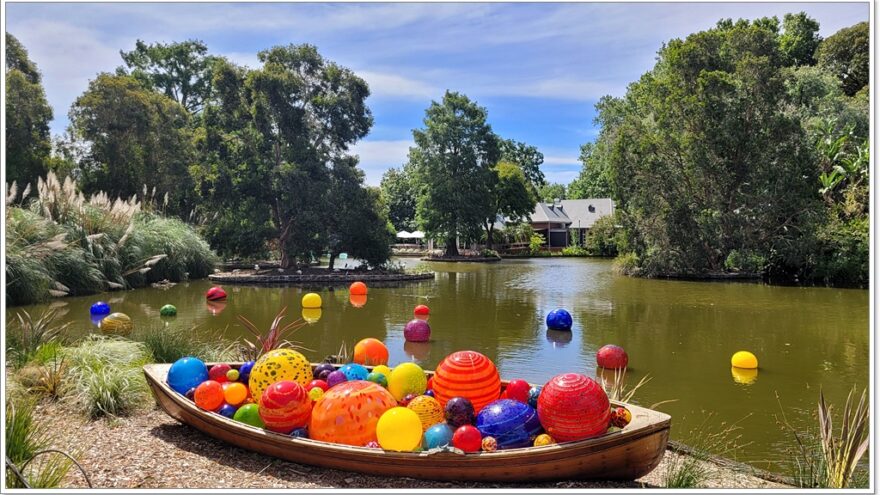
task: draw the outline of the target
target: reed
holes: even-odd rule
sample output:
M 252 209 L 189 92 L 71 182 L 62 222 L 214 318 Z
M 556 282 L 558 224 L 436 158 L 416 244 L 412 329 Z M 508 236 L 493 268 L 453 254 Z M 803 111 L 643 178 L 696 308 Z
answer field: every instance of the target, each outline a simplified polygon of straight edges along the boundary
M 32 400 L 11 400 L 7 397 L 5 421 L 5 437 L 6 457 L 19 469 L 43 451 L 51 446 L 53 440 L 46 425 L 40 424 L 34 418 L 36 403 Z M 32 463 L 23 473 L 29 485 L 33 488 L 57 488 L 72 466 L 72 462 L 65 457 L 54 455 L 47 455 L 38 462 Z M 10 469 L 6 469 L 5 487 L 10 488 L 25 488 L 21 482 Z
M 666 488 L 698 488 L 704 485 L 712 474 L 709 461 L 714 455 L 735 459 L 738 451 L 748 444 L 740 444 L 741 436 L 738 432 L 741 428 L 738 424 L 746 418 L 731 424 L 723 422 L 716 429 L 712 426 L 714 419 L 713 414 L 707 414 L 699 425 L 690 431 L 689 436 L 692 442 L 688 445 L 691 449 L 688 455 L 677 455 L 669 459 L 661 476 L 662 485 Z
M 7 322 L 7 354 L 14 369 L 20 368 L 29 362 L 37 353 L 41 346 L 54 341 L 59 338 L 69 325 L 69 323 L 61 324 L 56 323 L 57 310 L 50 309 L 43 312 L 37 317 L 32 317 L 30 313 L 24 310 L 19 311 L 16 315 Z

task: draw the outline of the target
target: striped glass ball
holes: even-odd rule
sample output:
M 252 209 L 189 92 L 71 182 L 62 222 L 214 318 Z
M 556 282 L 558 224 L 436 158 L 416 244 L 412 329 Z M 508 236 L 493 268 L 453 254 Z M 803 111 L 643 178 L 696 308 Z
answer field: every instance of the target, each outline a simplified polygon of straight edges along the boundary
M 610 420 L 610 402 L 605 392 L 597 382 L 586 376 L 575 373 L 568 373 L 555 376 L 542 388 L 538 401 L 537 411 L 540 421 L 547 433 L 560 442 L 581 440 L 602 434 L 607 430 Z
M 130 317 L 126 314 L 117 312 L 109 315 L 102 319 L 100 323 L 100 328 L 103 333 L 114 335 L 122 335 L 124 336 L 130 334 L 133 328 L 133 323 Z
M 440 403 L 445 406 L 446 402 L 455 397 L 462 397 L 468 399 L 473 405 L 477 413 L 489 403 L 499 398 L 501 387 L 500 378 L 494 363 L 488 358 L 482 354 L 474 351 L 460 351 L 447 356 L 436 368 L 432 383 L 435 396 Z
M 297 382 L 286 380 L 275 383 L 264 390 L 259 403 L 259 414 L 268 430 L 287 434 L 297 428 L 304 427 L 308 423 L 312 406 L 312 401 L 305 389 Z
M 532 439 L 541 432 L 541 425 L 535 410 L 526 404 L 515 400 L 507 399 L 502 399 L 493 402 L 486 406 L 478 415 L 476 419 L 476 426 L 484 437 L 494 437 L 497 443 L 497 449 L 506 449 L 527 447 L 532 445 Z

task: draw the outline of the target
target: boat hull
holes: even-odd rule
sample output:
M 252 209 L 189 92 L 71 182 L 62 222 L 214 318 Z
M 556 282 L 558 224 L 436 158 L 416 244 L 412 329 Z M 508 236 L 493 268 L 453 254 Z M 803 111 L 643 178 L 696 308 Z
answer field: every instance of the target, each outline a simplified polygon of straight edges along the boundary
M 158 404 L 168 415 L 217 439 L 244 449 L 302 464 L 358 472 L 371 475 L 417 478 L 435 480 L 523 482 L 557 480 L 634 480 L 650 472 L 659 464 L 666 450 L 671 418 L 666 414 L 632 405 L 625 404 L 632 414 L 632 422 L 621 431 L 586 440 L 529 448 L 467 454 L 452 450 L 421 452 L 390 452 L 379 449 L 349 446 L 286 436 L 236 422 L 221 415 L 200 410 L 192 402 L 170 388 L 164 381 L 170 364 L 152 364 L 144 367 L 145 375 Z

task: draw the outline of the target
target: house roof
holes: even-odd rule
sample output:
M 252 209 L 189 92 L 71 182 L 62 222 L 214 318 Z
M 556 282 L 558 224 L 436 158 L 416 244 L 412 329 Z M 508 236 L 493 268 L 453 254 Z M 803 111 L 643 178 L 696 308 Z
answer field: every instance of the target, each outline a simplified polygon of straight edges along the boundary
M 567 215 L 571 220 L 571 228 L 591 228 L 597 219 L 614 213 L 614 203 L 612 199 L 608 198 L 592 198 L 588 199 L 568 200 L 561 200 L 561 205 Z
M 564 206 L 557 205 L 550 203 L 540 202 L 536 204 L 535 211 L 530 215 L 530 223 L 543 223 L 548 222 L 570 224 L 573 222 L 566 213 Z

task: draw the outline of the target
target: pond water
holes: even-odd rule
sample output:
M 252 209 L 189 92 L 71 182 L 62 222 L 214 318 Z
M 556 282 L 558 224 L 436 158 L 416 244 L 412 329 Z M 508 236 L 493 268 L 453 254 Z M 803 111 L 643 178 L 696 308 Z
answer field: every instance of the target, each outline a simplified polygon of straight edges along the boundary
M 652 379 L 638 390 L 633 401 L 646 406 L 673 399 L 657 408 L 673 416 L 672 439 L 699 444 L 699 437 L 735 423 L 743 446 L 734 453 L 737 459 L 765 469 L 783 471 L 792 438 L 777 423 L 781 402 L 789 422 L 803 429 L 817 424 L 814 415 L 820 387 L 829 402 L 842 405 L 851 386 L 860 391 L 869 384 L 869 293 L 864 290 L 772 286 L 748 283 L 717 283 L 636 279 L 613 274 L 610 261 L 597 259 L 545 258 L 504 261 L 492 264 L 431 263 L 436 280 L 389 287 L 371 287 L 365 307 L 353 308 L 346 289 L 317 288 L 324 300 L 322 318 L 316 323 L 302 328 L 292 337 L 310 350 L 305 352 L 310 359 L 319 360 L 366 337 L 379 338 L 389 347 L 391 364 L 413 360 L 429 370 L 454 350 L 477 349 L 494 360 L 504 377 L 542 383 L 560 372 L 575 371 L 596 377 L 595 351 L 609 342 L 626 348 L 631 361 L 627 381 L 631 386 L 647 374 Z M 203 293 L 212 285 L 207 281 L 193 281 L 164 290 L 144 289 L 53 301 L 75 332 L 95 331 L 88 317 L 89 304 L 103 298 L 141 325 L 149 320 L 161 325 L 158 308 L 170 302 L 179 310 L 171 325 L 194 330 L 204 339 L 247 336 L 235 317 L 240 314 L 266 329 L 279 309 L 286 305 L 292 317 L 299 317 L 301 295 L 311 290 L 298 287 L 225 286 L 230 297 L 224 306 L 207 306 Z M 402 330 L 417 303 L 431 306 L 432 342 L 420 344 L 405 343 Z M 729 357 L 738 350 L 750 350 L 759 357 L 758 377 L 739 377 L 742 384 L 733 377 Z M 567 308 L 575 318 L 572 332 L 548 331 L 543 320 L 547 312 L 558 307 Z M 414 265 L 418 260 L 402 258 L 403 264 Z

